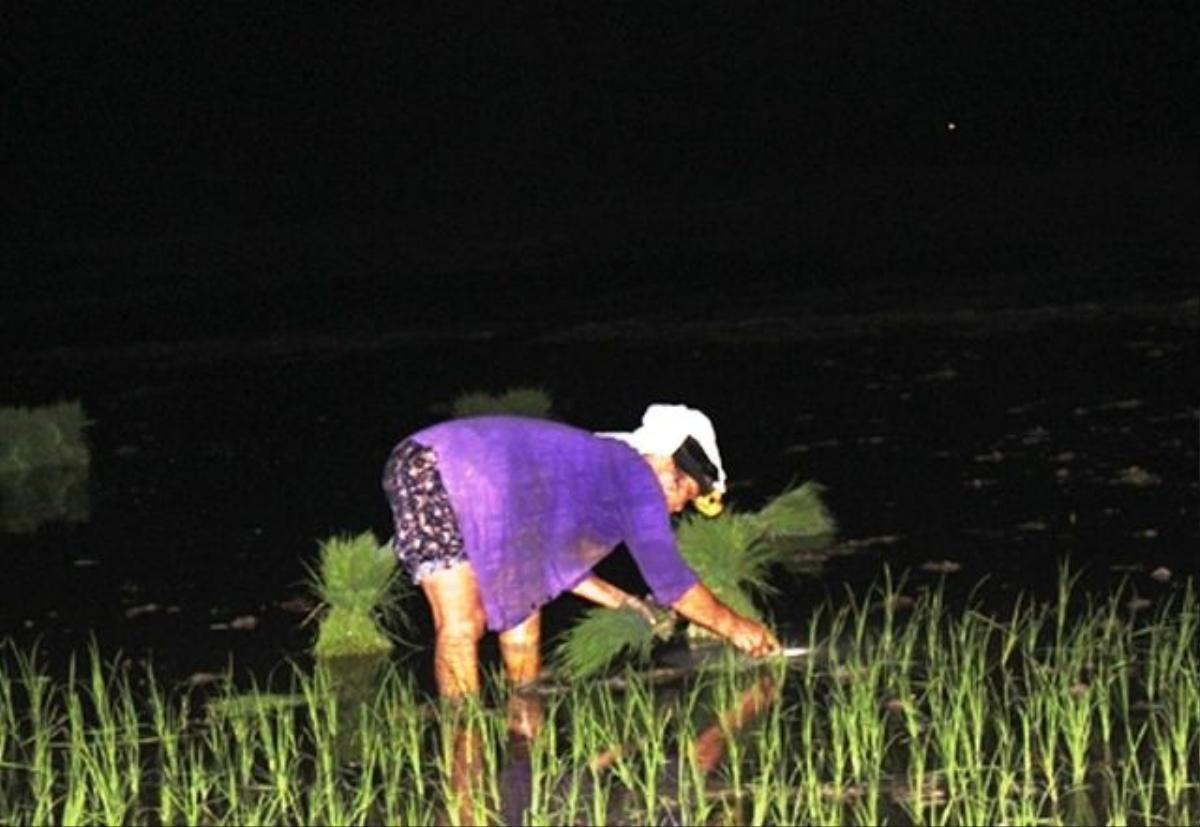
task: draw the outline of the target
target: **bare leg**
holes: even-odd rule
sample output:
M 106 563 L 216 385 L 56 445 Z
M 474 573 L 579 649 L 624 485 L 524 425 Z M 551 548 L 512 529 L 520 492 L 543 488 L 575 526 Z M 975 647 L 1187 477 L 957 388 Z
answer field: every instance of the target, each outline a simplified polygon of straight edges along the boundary
M 470 564 L 462 563 L 426 576 L 421 580 L 421 586 L 431 606 L 436 634 L 434 671 L 439 693 L 443 698 L 456 698 L 471 694 L 478 694 L 480 686 L 478 644 L 485 630 L 485 617 L 476 576 Z
M 467 562 L 426 575 L 420 584 L 430 604 L 435 628 L 434 674 L 439 694 L 444 701 L 457 701 L 480 692 L 478 644 L 485 630 L 485 619 L 476 575 Z M 451 742 L 450 782 L 455 800 L 446 803 L 456 813 L 452 820 L 462 824 L 472 824 L 473 809 L 482 767 L 478 732 L 474 731 L 466 709 L 455 703 L 453 708 L 443 711 L 451 716 L 449 736 Z
M 508 680 L 519 687 L 532 682 L 538 678 L 541 666 L 540 649 L 540 612 L 535 611 L 519 624 L 500 633 L 499 638 L 500 651 Z
M 516 736 L 531 739 L 535 737 L 543 719 L 542 698 L 520 690 L 539 678 L 541 668 L 540 645 L 540 612 L 535 611 L 518 625 L 500 633 L 499 642 L 502 660 L 511 691 L 508 702 L 509 730 Z

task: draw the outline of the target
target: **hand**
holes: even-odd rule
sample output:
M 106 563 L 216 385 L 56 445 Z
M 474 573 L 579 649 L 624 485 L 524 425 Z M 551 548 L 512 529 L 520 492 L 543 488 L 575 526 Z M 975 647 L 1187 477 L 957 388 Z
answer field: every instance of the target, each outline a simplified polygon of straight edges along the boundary
M 760 657 L 776 653 L 781 649 L 780 644 L 770 630 L 758 623 L 742 618 L 737 623 L 727 637 L 730 643 L 742 652 L 754 657 Z
M 676 617 L 674 611 L 669 607 L 659 607 L 657 603 L 652 604 L 649 600 L 641 600 L 628 594 L 622 601 L 621 607 L 638 612 L 649 624 L 655 637 L 661 640 L 668 640 L 672 635 L 676 625 Z
M 635 611 L 644 617 L 651 626 L 655 626 L 658 622 L 658 618 L 647 602 L 631 595 L 625 595 L 621 601 L 620 607 L 626 609 Z

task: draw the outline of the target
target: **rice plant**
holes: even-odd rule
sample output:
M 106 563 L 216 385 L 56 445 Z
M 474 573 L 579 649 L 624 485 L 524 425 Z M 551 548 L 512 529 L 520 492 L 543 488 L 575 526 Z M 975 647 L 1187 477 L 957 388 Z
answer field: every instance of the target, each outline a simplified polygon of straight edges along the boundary
M 621 684 L 576 681 L 544 704 L 542 727 L 519 738 L 507 733 L 506 690 L 490 676 L 482 700 L 454 706 L 422 694 L 401 663 L 385 663 L 352 716 L 357 738 L 344 750 L 347 698 L 328 674 L 297 666 L 280 681 L 236 695 L 232 678 L 214 691 L 168 686 L 148 667 L 131 671 L 124 659 L 102 659 L 95 648 L 53 678 L 38 653 L 0 643 L 0 824 L 372 824 L 376 823 L 813 824 L 1193 824 L 1200 816 L 1200 603 L 1190 582 L 1152 612 L 1113 615 L 1111 602 L 1079 603 L 1059 630 L 1056 601 L 1041 605 L 1022 599 L 998 618 L 974 606 L 952 611 L 937 588 L 902 615 L 884 620 L 895 595 L 890 580 L 877 589 L 822 604 L 802 634 L 818 653 L 809 659 L 751 664 L 726 652 L 678 684 L 660 685 L 644 670 L 626 668 Z M 1110 717 L 1107 749 L 1099 715 L 1105 702 Z
M 309 586 L 324 606 L 314 650 L 316 656 L 326 658 L 371 655 L 392 650 L 393 641 L 382 625 L 401 617 L 402 579 L 397 576 L 397 564 L 391 546 L 379 544 L 371 531 L 355 536 L 334 536 L 321 543 L 317 570 L 309 569 Z
M 469 392 L 458 396 L 451 405 L 451 415 L 455 418 L 464 418 L 488 415 L 503 415 L 547 419 L 552 417 L 552 400 L 547 392 L 539 388 L 522 387 L 509 389 L 502 393 L 493 395 L 485 392 Z
M 826 540 L 836 533 L 837 527 L 835 519 L 821 496 L 825 489 L 818 483 L 809 481 L 787 490 L 770 501 L 752 516 L 761 540 L 776 547 L 781 562 L 786 562 L 785 553 L 793 547 L 806 547 L 813 542 Z

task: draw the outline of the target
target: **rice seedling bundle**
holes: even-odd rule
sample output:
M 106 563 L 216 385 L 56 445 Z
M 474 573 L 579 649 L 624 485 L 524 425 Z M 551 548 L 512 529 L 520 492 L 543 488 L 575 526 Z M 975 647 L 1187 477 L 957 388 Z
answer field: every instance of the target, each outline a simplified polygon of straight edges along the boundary
M 775 547 L 781 556 L 794 544 L 804 545 L 807 540 L 831 537 L 836 531 L 836 522 L 821 496 L 825 489 L 819 484 L 811 481 L 786 491 L 773 499 L 752 516 L 759 538 Z M 784 558 L 778 562 L 787 562 Z
M 629 609 L 607 609 L 598 607 L 587 610 L 583 617 L 561 640 L 556 649 L 558 665 L 570 678 L 583 678 L 598 673 L 622 655 L 627 655 L 637 662 L 648 662 L 656 637 L 653 628 L 641 614 Z
M 313 652 L 319 657 L 325 658 L 355 656 L 390 650 L 393 645 L 372 614 L 365 614 L 348 609 L 333 606 L 322 620 L 317 642 Z
M 321 620 L 314 652 L 318 657 L 337 657 L 372 654 L 392 650 L 392 641 L 379 623 L 397 614 L 400 597 L 395 590 L 398 581 L 395 557 L 390 547 L 379 545 L 371 531 L 352 537 L 335 536 L 321 543 L 317 572 L 310 571 L 310 587 L 328 609 Z
M 551 418 L 552 401 L 548 393 L 538 388 L 512 388 L 501 394 L 494 395 L 484 392 L 472 392 L 463 394 L 456 398 L 450 407 L 453 418 L 463 418 L 488 415 L 504 415 L 546 419 Z
M 760 540 L 761 528 L 753 515 L 728 513 L 714 519 L 690 514 L 681 521 L 676 532 L 680 553 L 699 578 L 720 600 L 739 614 L 759 620 L 761 616 L 753 601 L 753 594 L 771 591 L 765 577 L 772 562 L 772 549 Z

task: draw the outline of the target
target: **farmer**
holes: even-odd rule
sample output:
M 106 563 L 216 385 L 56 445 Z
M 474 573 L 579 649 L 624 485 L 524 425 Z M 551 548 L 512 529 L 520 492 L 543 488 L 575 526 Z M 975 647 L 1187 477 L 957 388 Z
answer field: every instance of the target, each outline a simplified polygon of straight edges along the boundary
M 594 434 L 558 423 L 519 417 L 490 416 L 448 421 L 417 432 L 397 444 L 386 462 L 382 483 L 394 516 L 396 554 L 430 602 L 436 633 L 434 672 L 440 696 L 451 699 L 479 692 L 478 643 L 487 629 L 497 632 L 506 677 L 518 687 L 536 680 L 540 671 L 540 608 L 566 591 L 607 608 L 628 607 L 649 614 L 646 604 L 590 572 L 619 543 L 625 543 L 657 602 L 726 639 L 738 649 L 755 656 L 771 653 L 780 646 L 768 629 L 724 606 L 682 561 L 668 517 L 692 503 L 708 517 L 720 513 L 725 478 L 711 422 L 702 412 L 680 405 L 651 405 L 636 432 Z

